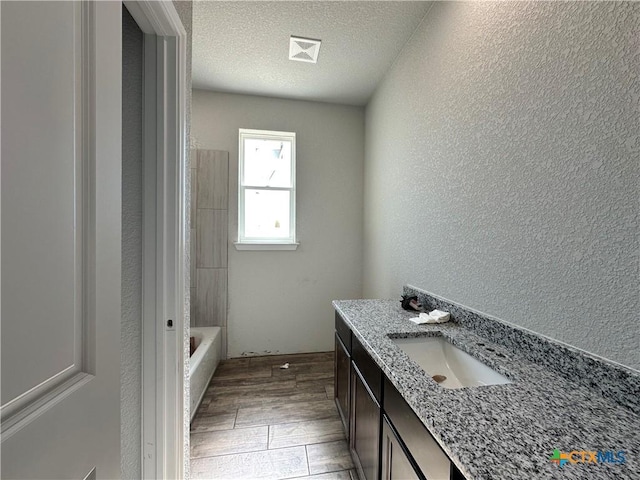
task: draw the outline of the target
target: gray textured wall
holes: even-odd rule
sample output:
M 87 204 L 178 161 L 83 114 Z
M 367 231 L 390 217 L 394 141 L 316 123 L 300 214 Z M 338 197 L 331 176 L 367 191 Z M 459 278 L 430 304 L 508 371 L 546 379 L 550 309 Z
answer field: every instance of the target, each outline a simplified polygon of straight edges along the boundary
M 365 249 L 364 292 L 367 297 L 398 297 L 401 285 L 407 282 L 447 298 L 626 365 L 640 370 L 639 281 L 639 226 L 640 129 L 638 105 L 640 101 L 638 39 L 640 4 L 576 2 L 488 3 L 436 2 L 382 83 L 367 108 L 365 179 Z
M 359 298 L 362 293 L 362 235 L 364 136 L 364 108 L 243 95 L 224 94 L 193 90 L 193 143 L 197 148 L 229 151 L 229 241 L 233 242 L 237 236 L 238 128 L 246 128 L 296 132 L 297 160 L 296 174 L 297 200 L 297 233 L 301 246 L 295 251 L 237 251 L 231 243 L 228 250 L 228 356 L 235 357 L 245 354 L 289 353 L 333 350 L 334 325 L 331 301 L 337 298 Z
M 143 34 L 127 10 L 123 7 L 122 41 L 123 57 L 122 114 L 122 307 L 121 332 L 121 469 L 122 479 L 141 479 L 141 417 L 141 329 L 142 307 L 142 151 L 143 144 L 142 123 L 143 60 Z

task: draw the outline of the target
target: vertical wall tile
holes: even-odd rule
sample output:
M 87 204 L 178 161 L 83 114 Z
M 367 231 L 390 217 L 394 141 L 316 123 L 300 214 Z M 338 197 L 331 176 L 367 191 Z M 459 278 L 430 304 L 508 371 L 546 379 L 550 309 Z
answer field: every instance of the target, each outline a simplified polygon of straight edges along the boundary
M 197 168 L 197 154 L 198 150 L 191 147 L 190 151 L 189 164 L 189 169 L 193 169 Z
M 194 226 L 190 231 L 190 287 L 195 289 L 196 285 L 196 258 L 197 240 L 196 229 Z
M 228 215 L 226 210 L 218 210 L 198 209 L 196 215 L 198 227 L 196 233 L 196 264 L 198 268 L 223 268 L 227 267 L 227 246 L 228 228 L 227 221 Z
M 221 327 L 221 358 L 223 360 L 227 359 L 227 328 L 228 327 L 225 326 Z
M 197 202 L 198 208 L 228 209 L 228 152 L 224 151 L 206 150 L 198 150 L 197 195 Z
M 228 197 L 229 191 L 228 187 L 229 177 L 229 153 L 226 151 L 220 151 L 216 153 L 216 157 L 214 165 L 214 182 L 213 186 L 214 202 L 213 208 L 218 209 L 228 209 Z
M 213 268 L 227 268 L 228 230 L 228 210 L 213 210 L 213 243 L 212 247 L 213 263 Z
M 196 219 L 197 197 L 197 168 L 191 168 L 190 171 L 191 188 L 190 201 L 190 228 L 195 229 L 196 227 Z
M 196 215 L 198 227 L 196 233 L 197 240 L 196 245 L 196 264 L 197 268 L 213 268 L 213 241 L 214 231 L 213 210 L 203 209 L 198 209 Z
M 192 327 L 196 326 L 196 288 L 190 288 L 190 326 Z M 195 275 L 192 279 L 193 284 L 195 285 Z
M 214 165 L 214 158 L 213 151 L 198 150 L 197 173 L 197 181 L 198 185 L 197 196 L 197 200 L 199 208 L 213 208 L 213 187 Z
M 196 326 L 226 326 L 227 292 L 227 269 L 220 269 L 198 268 L 196 276 L 197 277 L 196 306 Z
M 192 154 L 191 176 L 192 188 L 191 198 L 192 206 L 190 213 L 192 229 L 192 245 L 191 249 L 192 263 L 191 271 L 192 317 L 191 326 L 223 326 L 223 358 L 226 358 L 227 288 L 228 213 L 228 152 L 220 151 L 199 150 Z

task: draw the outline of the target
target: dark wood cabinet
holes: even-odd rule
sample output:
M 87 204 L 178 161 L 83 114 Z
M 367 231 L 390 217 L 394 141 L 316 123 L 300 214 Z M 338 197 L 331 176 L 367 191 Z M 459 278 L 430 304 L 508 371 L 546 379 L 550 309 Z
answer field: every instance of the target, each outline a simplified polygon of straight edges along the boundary
M 385 415 L 383 416 L 382 433 L 381 466 L 381 480 L 424 480 L 423 476 L 417 472 L 403 446 Z
M 352 364 L 352 393 L 351 432 L 350 445 L 353 458 L 361 480 L 379 480 L 379 457 L 381 413 L 380 406 L 375 397 L 368 387 L 365 380 L 357 366 Z
M 335 371 L 334 380 L 334 388 L 335 400 L 348 440 L 349 434 L 350 394 L 350 368 L 351 358 L 347 349 L 336 332 L 335 339 L 335 360 L 334 367 Z
M 360 480 L 465 480 L 400 394 L 386 376 L 344 320 L 335 312 L 335 401 L 346 431 L 350 449 Z
M 385 414 L 401 442 L 408 455 L 416 465 L 418 471 L 428 480 L 449 480 L 461 477 L 454 475 L 459 473 L 414 412 L 390 381 L 385 376 L 384 383 L 384 398 L 383 409 Z
M 367 386 L 378 404 L 382 405 L 382 372 L 380 368 L 369 354 L 355 335 L 352 335 L 352 347 L 351 354 L 353 366 L 356 365 L 361 375 L 364 382 Z

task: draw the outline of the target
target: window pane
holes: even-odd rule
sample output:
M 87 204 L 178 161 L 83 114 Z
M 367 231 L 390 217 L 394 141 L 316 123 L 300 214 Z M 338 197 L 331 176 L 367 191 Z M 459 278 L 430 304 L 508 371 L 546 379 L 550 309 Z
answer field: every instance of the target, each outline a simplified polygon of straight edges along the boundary
M 291 191 L 245 189 L 245 238 L 280 238 L 285 239 L 290 237 L 290 214 L 289 212 Z
M 243 185 L 249 186 L 292 187 L 291 170 L 291 142 L 284 140 L 253 139 L 249 138 L 244 140 L 244 172 Z

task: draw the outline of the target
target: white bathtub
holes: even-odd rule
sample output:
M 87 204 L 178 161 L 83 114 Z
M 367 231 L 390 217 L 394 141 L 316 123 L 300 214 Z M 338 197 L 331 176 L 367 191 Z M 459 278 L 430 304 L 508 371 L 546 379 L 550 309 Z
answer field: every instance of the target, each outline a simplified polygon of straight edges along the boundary
M 190 418 L 192 420 L 201 401 L 206 391 L 208 385 L 221 359 L 221 331 L 220 327 L 192 327 L 189 334 L 195 338 L 196 345 L 196 349 L 190 359 Z

